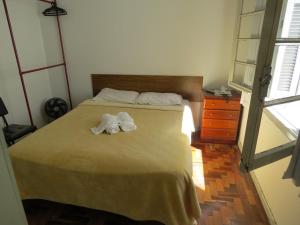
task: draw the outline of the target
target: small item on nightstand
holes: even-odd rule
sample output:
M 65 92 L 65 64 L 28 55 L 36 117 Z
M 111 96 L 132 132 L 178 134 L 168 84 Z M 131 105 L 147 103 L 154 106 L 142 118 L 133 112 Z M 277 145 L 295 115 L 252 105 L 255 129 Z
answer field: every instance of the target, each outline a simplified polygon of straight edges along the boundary
M 216 96 L 224 96 L 231 97 L 232 95 L 231 90 L 226 87 L 222 85 L 220 88 L 221 89 L 212 89 L 206 90 L 207 93 L 214 94 Z

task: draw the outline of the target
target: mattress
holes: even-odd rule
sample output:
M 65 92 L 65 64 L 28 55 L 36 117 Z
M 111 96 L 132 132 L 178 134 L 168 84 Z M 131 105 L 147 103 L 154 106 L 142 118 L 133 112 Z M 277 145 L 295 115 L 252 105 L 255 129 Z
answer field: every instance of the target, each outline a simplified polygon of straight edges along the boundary
M 192 178 L 192 159 L 188 133 L 186 106 L 146 106 L 100 102 L 88 100 L 84 102 L 70 112 L 17 143 L 9 149 L 18 186 L 23 199 L 42 199 L 112 212 L 138 220 L 153 220 L 161 222 L 167 225 L 190 225 L 201 215 Z M 115 114 L 122 111 L 127 112 L 133 117 L 138 128 L 134 131 L 126 133 L 122 132 L 112 135 L 103 134 L 93 135 L 89 129 L 99 123 L 102 114 L 107 113 Z

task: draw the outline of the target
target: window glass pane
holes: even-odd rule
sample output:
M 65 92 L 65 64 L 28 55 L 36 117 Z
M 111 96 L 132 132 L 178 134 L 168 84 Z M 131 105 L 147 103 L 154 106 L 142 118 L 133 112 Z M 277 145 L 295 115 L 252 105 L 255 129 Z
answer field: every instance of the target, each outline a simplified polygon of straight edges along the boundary
M 239 38 L 260 38 L 262 28 L 262 24 L 264 15 L 264 13 L 255 13 L 257 14 L 250 15 L 246 15 L 241 17 L 241 21 L 240 28 Z
M 242 13 L 247 13 L 255 11 L 257 11 L 265 9 L 266 4 L 266 0 L 244 0 L 243 4 L 243 8 Z
M 277 35 L 278 38 L 300 38 L 300 0 L 285 0 L 284 2 L 284 6 L 282 11 L 280 20 L 280 24 Z
M 273 57 L 272 70 L 272 79 L 271 83 L 269 87 L 269 92 L 268 97 L 273 99 L 287 97 L 296 95 L 299 89 L 300 75 L 300 45 L 295 45 L 287 44 L 285 45 L 279 45 L 275 46 Z
M 252 88 L 254 78 L 255 70 L 255 66 L 244 64 L 239 63 L 235 63 L 235 68 L 233 76 L 233 82 L 247 88 Z
M 299 117 L 300 111 L 300 101 L 296 101 L 290 103 L 278 105 L 270 107 L 269 108 L 274 115 L 287 127 L 292 130 L 297 134 L 300 128 L 300 121 Z
M 238 42 L 238 46 L 236 60 L 242 62 L 252 63 L 255 64 L 256 62 L 258 51 L 260 40 L 239 40 Z

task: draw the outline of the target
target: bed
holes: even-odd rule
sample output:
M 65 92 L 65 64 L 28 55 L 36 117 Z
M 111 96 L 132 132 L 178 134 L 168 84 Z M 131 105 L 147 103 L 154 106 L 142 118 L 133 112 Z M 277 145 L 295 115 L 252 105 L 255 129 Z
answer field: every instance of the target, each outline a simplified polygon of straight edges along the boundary
M 14 145 L 9 149 L 16 178 L 21 195 L 23 199 L 42 199 L 112 212 L 138 220 L 150 220 L 162 222 L 166 225 L 191 225 L 200 215 L 200 210 L 196 195 L 192 178 L 192 160 L 188 137 L 182 130 L 184 106 L 136 106 L 132 104 L 106 103 L 87 100 L 67 114 Z M 93 94 L 105 87 L 128 90 L 147 91 L 176 92 L 193 101 L 201 100 L 202 77 L 156 76 L 92 75 Z M 97 124 L 101 115 L 105 113 L 110 113 L 114 114 L 121 111 L 126 111 L 133 117 L 138 127 L 136 131 L 128 133 L 121 132 L 113 135 L 93 135 L 89 129 Z

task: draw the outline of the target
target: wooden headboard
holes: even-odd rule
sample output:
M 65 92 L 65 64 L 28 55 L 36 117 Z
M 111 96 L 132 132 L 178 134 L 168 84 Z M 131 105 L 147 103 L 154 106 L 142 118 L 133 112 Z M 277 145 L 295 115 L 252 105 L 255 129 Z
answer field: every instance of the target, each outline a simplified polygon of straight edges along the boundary
M 110 88 L 122 90 L 130 90 L 140 92 L 170 92 L 179 94 L 190 101 L 197 102 L 202 101 L 202 92 L 203 76 L 179 76 L 141 75 L 126 75 L 96 74 L 92 74 L 92 81 L 93 95 L 95 96 L 101 89 L 106 88 Z

